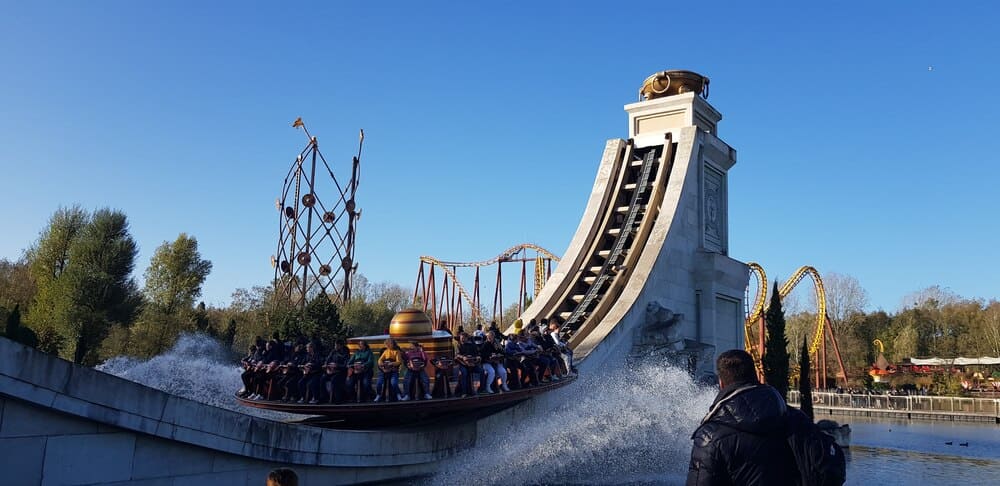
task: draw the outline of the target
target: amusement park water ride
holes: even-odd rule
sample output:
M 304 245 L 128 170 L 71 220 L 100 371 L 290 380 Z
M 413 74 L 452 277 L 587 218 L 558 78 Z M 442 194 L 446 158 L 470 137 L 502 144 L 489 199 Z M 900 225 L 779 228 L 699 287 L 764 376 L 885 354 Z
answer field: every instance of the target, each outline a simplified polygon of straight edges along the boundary
M 445 323 L 438 316 L 444 313 L 456 316 L 464 315 L 460 294 L 470 306 L 472 322 L 483 322 L 479 310 L 479 267 L 498 264 L 497 290 L 494 296 L 494 315 L 502 308 L 500 263 L 522 262 L 521 296 L 525 296 L 526 251 L 535 251 L 535 296 L 543 285 L 556 256 L 541 247 L 525 244 L 511 248 L 490 261 L 465 263 L 441 261 L 432 257 L 422 257 L 417 289 L 423 284 L 423 293 L 414 292 L 414 302 L 424 302 L 423 309 L 411 308 L 397 313 L 391 321 L 388 334 L 349 338 L 347 347 L 352 353 L 359 350 L 364 341 L 377 357 L 384 350 L 386 339 L 393 338 L 406 350 L 410 342 L 420 342 L 431 361 L 425 364 L 433 389 L 440 390 L 444 397 L 427 400 L 389 401 L 374 403 L 305 404 L 272 400 L 256 400 L 237 395 L 236 399 L 245 406 L 289 413 L 324 416 L 357 424 L 401 423 L 430 418 L 439 415 L 471 411 L 491 411 L 518 403 L 531 397 L 566 385 L 575 380 L 575 374 L 569 374 L 562 380 L 553 379 L 505 392 L 454 398 L 449 383 L 436 383 L 436 377 L 451 375 L 436 373 L 435 365 L 455 361 L 454 332 L 462 321 L 454 318 L 450 328 L 437 328 Z M 322 293 L 341 303 L 351 300 L 352 276 L 358 271 L 354 256 L 356 224 L 361 214 L 355 200 L 360 174 L 360 157 L 365 133 L 360 131 L 359 150 L 351 165 L 351 177 L 345 185 L 338 181 L 331 166 L 319 150 L 318 139 L 309 133 L 300 117 L 292 126 L 303 130 L 309 141 L 299 154 L 286 175 L 280 198 L 276 201 L 279 217 L 278 253 L 270 259 L 275 272 L 276 293 L 302 309 L 309 299 Z M 476 268 L 476 285 L 471 297 L 460 284 L 455 272 L 458 267 Z M 435 291 L 435 266 L 444 274 L 440 301 Z M 334 196 L 331 200 L 322 199 L 320 194 L 324 189 Z M 425 313 L 429 306 L 434 314 L 433 322 Z M 431 266 L 425 278 L 424 264 Z M 518 306 L 518 313 L 523 307 L 523 299 Z
M 652 264 L 642 256 L 647 246 L 657 253 L 663 244 L 663 233 L 655 231 L 676 164 L 690 164 L 679 155 L 692 152 L 674 137 L 686 132 L 667 130 L 659 141 L 639 132 L 641 114 L 653 129 L 679 118 L 655 118 L 636 112 L 636 139 L 609 141 L 591 202 L 571 247 L 575 252 L 566 272 L 552 280 L 552 263 L 561 259 L 548 250 L 532 244 L 519 244 L 486 261 L 459 262 L 421 256 L 413 298 L 414 308 L 396 315 L 387 335 L 352 337 L 348 346 L 355 351 L 363 340 L 378 354 L 389 336 L 405 346 L 408 340 L 419 340 L 432 356 L 454 356 L 451 337 L 460 325 L 484 323 L 480 294 L 481 270 L 496 265 L 492 318 L 502 329 L 511 323 L 503 322 L 503 264 L 521 264 L 516 313 L 525 320 L 555 316 L 561 320 L 560 338 L 585 359 L 621 317 L 619 301 L 637 295 L 626 285 L 635 278 L 646 280 Z M 289 300 L 303 306 L 308 298 L 323 291 L 339 302 L 350 300 L 351 280 L 358 267 L 354 260 L 355 227 L 361 213 L 354 202 L 360 173 L 360 149 L 351 166 L 351 180 L 341 185 L 319 150 L 317 139 L 306 132 L 309 142 L 290 169 L 278 205 L 280 222 L 278 255 L 272 259 L 277 289 Z M 407 421 L 455 412 L 502 408 L 574 381 L 570 379 L 496 395 L 387 403 L 305 404 L 238 398 L 247 406 L 293 413 L 374 422 L 390 417 Z M 714 110 L 698 99 L 708 95 L 708 79 L 690 71 L 663 71 L 647 78 L 640 91 L 640 101 L 674 97 L 703 111 L 688 124 L 697 125 L 705 137 L 715 134 Z M 815 385 L 826 388 L 826 345 L 831 342 L 840 368 L 839 378 L 848 379 L 825 307 L 825 290 L 815 267 L 800 267 L 778 292 L 782 299 L 807 275 L 812 278 L 819 308 L 809 353 L 817 358 Z M 747 285 L 744 344 L 760 368 L 765 339 L 764 316 L 768 282 L 761 266 L 751 263 L 745 266 L 758 283 L 754 297 Z M 705 241 L 710 251 L 726 256 L 720 191 L 724 190 L 723 180 L 718 179 L 705 197 Z M 534 303 L 526 308 L 529 263 L 533 265 Z M 320 199 L 317 189 L 323 182 L 331 188 L 332 204 Z M 459 270 L 473 271 L 471 288 L 460 283 Z M 717 158 L 724 160 L 728 146 L 713 138 Z M 599 178 L 606 168 L 610 175 L 605 183 Z M 292 126 L 306 130 L 300 119 Z
M 303 404 L 270 400 L 253 400 L 237 396 L 237 400 L 247 406 L 295 414 L 317 415 L 341 421 L 346 425 L 379 425 L 405 423 L 458 413 L 475 412 L 493 412 L 571 383 L 576 379 L 576 374 L 569 374 L 560 380 L 546 380 L 536 386 L 513 389 L 509 391 L 483 394 L 462 398 L 443 388 L 452 386 L 449 380 L 444 383 L 436 383 L 438 358 L 444 358 L 443 362 L 454 365 L 453 334 L 443 330 L 433 330 L 429 319 L 420 309 L 412 308 L 397 313 L 390 324 L 389 333 L 385 335 L 355 337 L 348 340 L 348 348 L 353 352 L 360 349 L 362 341 L 367 342 L 377 357 L 384 349 L 384 341 L 390 337 L 405 346 L 414 341 L 420 342 L 431 361 L 424 368 L 431 380 L 430 390 L 422 390 L 427 393 L 434 392 L 435 398 L 424 400 L 413 399 L 405 401 L 357 402 L 348 399 L 345 403 L 333 404 Z M 424 393 L 407 391 L 411 396 L 418 397 Z M 451 375 L 451 368 L 443 370 L 445 376 Z M 357 390 L 348 390 L 348 394 L 356 394 Z M 347 369 L 348 374 L 354 373 L 354 369 Z

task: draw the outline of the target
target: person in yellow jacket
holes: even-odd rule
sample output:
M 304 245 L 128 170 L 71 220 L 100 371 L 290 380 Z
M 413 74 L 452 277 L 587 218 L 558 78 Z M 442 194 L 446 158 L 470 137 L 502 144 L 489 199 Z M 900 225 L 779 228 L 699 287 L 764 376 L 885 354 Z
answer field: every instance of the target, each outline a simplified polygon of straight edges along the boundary
M 379 371 L 377 384 L 376 386 L 377 394 L 374 401 L 379 403 L 382 399 L 382 395 L 387 379 L 389 386 L 389 390 L 386 397 L 386 401 L 394 401 L 398 400 L 400 396 L 399 387 L 399 370 L 403 363 L 403 353 L 396 342 L 393 338 L 389 338 L 385 342 L 386 347 L 379 359 L 378 364 Z

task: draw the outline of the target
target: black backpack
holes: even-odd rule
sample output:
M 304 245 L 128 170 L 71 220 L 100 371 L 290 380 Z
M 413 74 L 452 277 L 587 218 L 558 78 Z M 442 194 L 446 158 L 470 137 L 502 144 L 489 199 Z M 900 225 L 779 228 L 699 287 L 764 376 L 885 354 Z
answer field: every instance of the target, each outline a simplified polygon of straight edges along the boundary
M 835 441 L 833 437 L 821 431 L 807 416 L 797 409 L 789 408 L 787 412 L 788 428 L 787 441 L 795 458 L 800 474 L 802 486 L 842 486 L 846 479 L 846 458 L 843 450 Z

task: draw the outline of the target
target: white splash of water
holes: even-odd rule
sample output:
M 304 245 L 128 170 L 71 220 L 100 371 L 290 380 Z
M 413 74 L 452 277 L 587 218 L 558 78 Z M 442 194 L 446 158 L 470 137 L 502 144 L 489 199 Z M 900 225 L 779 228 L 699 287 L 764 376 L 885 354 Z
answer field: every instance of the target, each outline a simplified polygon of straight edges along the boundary
M 552 396 L 535 398 L 559 403 L 548 412 L 533 411 L 507 430 L 495 431 L 482 439 L 475 449 L 458 455 L 442 464 L 440 473 L 429 482 L 449 484 L 544 484 L 561 483 L 584 484 L 684 483 L 691 447 L 691 434 L 708 409 L 716 391 L 696 384 L 687 373 L 676 368 L 641 365 L 630 371 L 624 369 L 596 376 L 586 376 Z
M 286 414 L 279 414 L 242 406 L 235 400 L 234 393 L 242 388 L 241 368 L 233 362 L 231 356 L 220 342 L 204 334 L 182 334 L 172 348 L 163 354 L 144 360 L 121 356 L 113 358 L 95 367 L 98 370 L 172 394 L 210 405 L 235 411 L 275 419 L 287 418 Z

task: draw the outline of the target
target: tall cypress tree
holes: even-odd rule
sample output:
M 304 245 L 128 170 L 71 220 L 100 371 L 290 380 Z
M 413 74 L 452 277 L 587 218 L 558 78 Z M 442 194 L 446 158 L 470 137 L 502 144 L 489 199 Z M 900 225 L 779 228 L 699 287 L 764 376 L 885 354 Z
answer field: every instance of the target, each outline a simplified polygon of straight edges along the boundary
M 787 398 L 789 383 L 789 354 L 787 348 L 787 339 L 785 333 L 785 319 L 776 281 L 771 296 L 770 304 L 765 316 L 767 335 L 765 343 L 765 353 L 762 360 L 764 374 L 766 382 L 778 390 L 782 397 Z
M 811 374 L 810 359 L 808 351 L 807 337 L 803 335 L 803 341 L 801 349 L 799 362 L 800 366 L 800 379 L 799 383 L 800 401 L 800 410 L 811 419 L 814 419 L 814 413 L 812 404 L 811 385 Z

